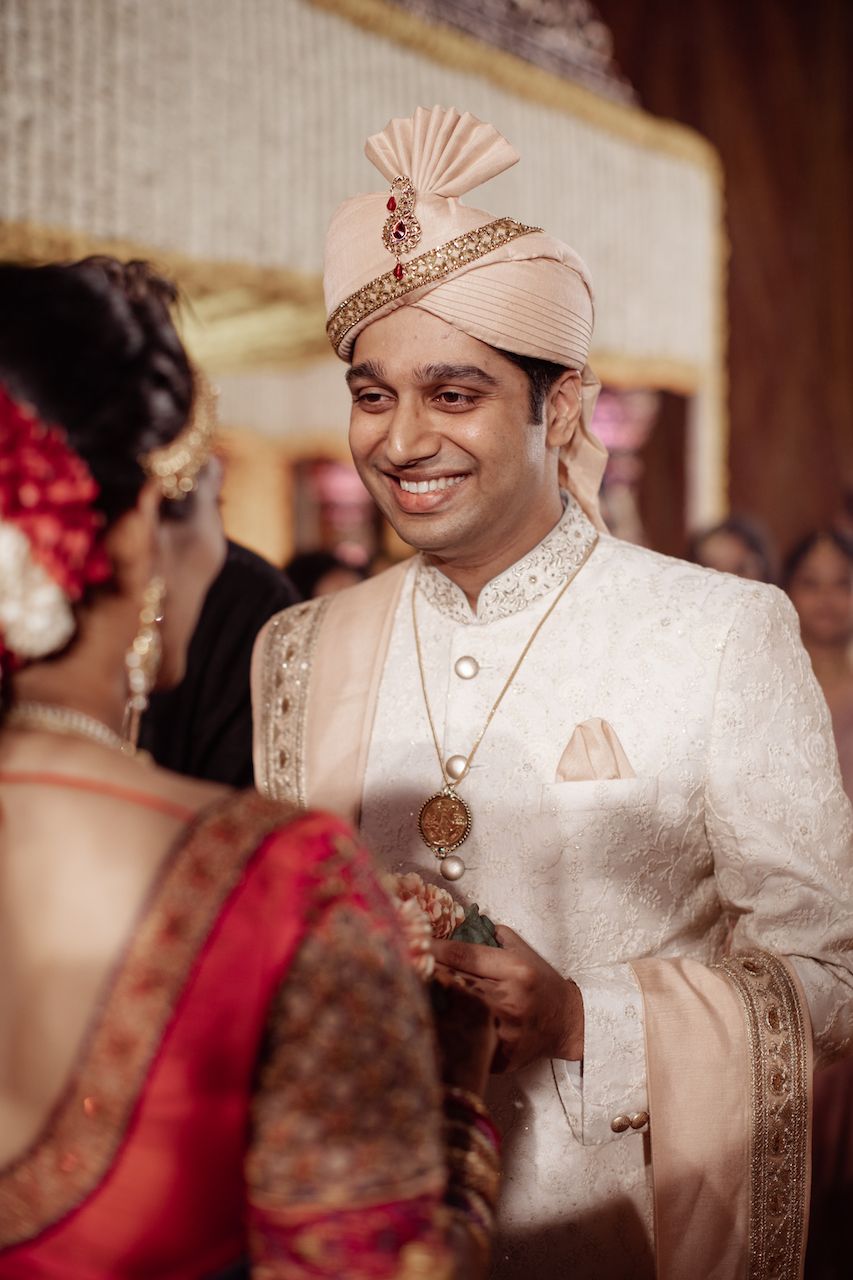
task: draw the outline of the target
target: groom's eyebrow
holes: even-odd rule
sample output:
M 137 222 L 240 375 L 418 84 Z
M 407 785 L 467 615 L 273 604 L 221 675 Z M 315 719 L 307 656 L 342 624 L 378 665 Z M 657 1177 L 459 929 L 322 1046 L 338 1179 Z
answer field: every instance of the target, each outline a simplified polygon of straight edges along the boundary
M 443 382 L 463 381 L 468 382 L 474 381 L 491 388 L 499 387 L 498 381 L 484 370 L 477 366 L 465 364 L 433 363 L 414 369 L 414 380 L 421 385 L 430 385 Z
M 386 378 L 384 366 L 379 362 L 368 360 L 353 366 L 346 372 L 346 381 L 350 387 L 355 380 L 364 379 L 385 382 Z

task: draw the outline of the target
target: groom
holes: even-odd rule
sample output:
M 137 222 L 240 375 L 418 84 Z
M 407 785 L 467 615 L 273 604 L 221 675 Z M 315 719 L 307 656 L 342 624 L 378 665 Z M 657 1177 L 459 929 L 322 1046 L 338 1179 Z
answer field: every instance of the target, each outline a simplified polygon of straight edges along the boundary
M 605 452 L 588 431 L 597 384 L 586 363 L 594 316 L 589 275 L 574 250 L 540 230 L 460 204 L 458 197 L 518 160 L 498 131 L 468 115 L 437 108 L 394 121 L 366 147 L 389 187 L 344 202 L 330 225 L 326 269 L 328 330 L 352 390 L 351 447 L 361 478 L 397 532 L 420 553 L 409 562 L 333 598 L 287 609 L 268 625 L 254 653 L 255 775 L 268 794 L 345 812 L 389 870 L 416 870 L 501 922 L 499 948 L 438 942 L 438 961 L 466 975 L 496 1012 L 501 1040 L 492 1106 L 505 1133 L 505 1170 L 494 1276 L 507 1279 L 684 1277 L 799 1276 L 807 1189 L 807 1141 L 812 1039 L 823 1056 L 845 1044 L 851 1029 L 851 811 L 841 789 L 828 720 L 787 602 L 776 590 L 685 565 L 609 537 L 596 505 Z

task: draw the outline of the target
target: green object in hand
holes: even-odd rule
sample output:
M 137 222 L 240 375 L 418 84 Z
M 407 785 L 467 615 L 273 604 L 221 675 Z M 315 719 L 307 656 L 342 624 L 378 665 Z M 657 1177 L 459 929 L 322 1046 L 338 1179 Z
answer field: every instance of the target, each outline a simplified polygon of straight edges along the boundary
M 499 948 L 500 944 L 497 939 L 495 925 L 488 917 L 480 913 L 477 903 L 472 903 L 467 909 L 462 923 L 458 925 L 451 936 L 452 940 L 485 945 Z

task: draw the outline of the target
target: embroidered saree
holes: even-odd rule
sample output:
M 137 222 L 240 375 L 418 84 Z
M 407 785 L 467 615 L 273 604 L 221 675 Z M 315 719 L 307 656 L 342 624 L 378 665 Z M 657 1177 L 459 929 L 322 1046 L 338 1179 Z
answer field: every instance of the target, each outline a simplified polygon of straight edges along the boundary
M 4 1280 L 62 1277 L 66 1280 L 171 1279 L 213 1276 L 248 1256 L 253 1277 L 343 1277 L 358 1280 L 451 1275 L 441 1205 L 445 1179 L 438 1091 L 426 1005 L 397 934 L 394 916 L 367 858 L 342 822 L 316 813 L 292 819 L 285 807 L 245 792 L 194 820 L 170 856 L 102 996 L 66 1088 L 37 1141 L 0 1175 L 0 1277 Z

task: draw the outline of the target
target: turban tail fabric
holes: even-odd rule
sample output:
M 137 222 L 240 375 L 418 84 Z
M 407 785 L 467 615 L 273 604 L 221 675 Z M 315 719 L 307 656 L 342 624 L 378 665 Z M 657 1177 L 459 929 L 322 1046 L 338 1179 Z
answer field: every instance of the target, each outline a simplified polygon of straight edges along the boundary
M 600 385 L 587 362 L 594 315 L 592 287 L 585 264 L 570 247 L 538 229 L 461 204 L 459 197 L 516 164 L 520 156 L 493 126 L 450 108 L 417 109 L 412 118 L 394 120 L 366 142 L 365 154 L 391 185 L 401 176 L 409 180 L 415 192 L 414 212 L 421 234 L 396 271 L 381 231 L 388 218 L 388 192 L 358 195 L 344 202 L 333 217 L 327 236 L 324 279 L 329 335 L 338 356 L 349 361 L 357 336 L 366 326 L 402 306 L 415 306 L 494 348 L 555 363 L 581 373 L 581 413 L 573 437 L 560 451 L 561 480 L 594 524 L 604 530 L 597 498 L 608 454 L 589 429 Z

